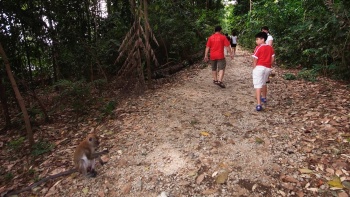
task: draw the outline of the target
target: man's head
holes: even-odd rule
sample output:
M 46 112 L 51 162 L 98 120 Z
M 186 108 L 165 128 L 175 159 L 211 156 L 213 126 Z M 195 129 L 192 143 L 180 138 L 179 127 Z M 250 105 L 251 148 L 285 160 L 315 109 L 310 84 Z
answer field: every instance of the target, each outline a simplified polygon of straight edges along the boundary
M 264 44 L 267 39 L 268 36 L 267 33 L 263 32 L 260 32 L 255 35 L 256 40 L 256 44 L 259 45 Z
M 215 28 L 215 32 L 220 32 L 222 30 L 221 26 L 216 26 Z
M 262 32 L 269 33 L 269 28 L 267 26 L 263 26 L 261 29 Z

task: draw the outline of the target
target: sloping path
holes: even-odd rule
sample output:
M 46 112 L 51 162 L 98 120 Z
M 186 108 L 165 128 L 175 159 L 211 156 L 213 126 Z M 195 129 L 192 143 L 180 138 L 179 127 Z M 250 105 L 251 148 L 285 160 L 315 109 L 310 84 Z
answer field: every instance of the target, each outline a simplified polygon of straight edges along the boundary
M 228 58 L 225 80 L 227 88 L 222 89 L 212 83 L 210 67 L 186 70 L 174 77 L 174 82 L 166 84 L 160 90 L 151 90 L 141 97 L 126 99 L 116 111 L 116 118 L 96 129 L 104 140 L 102 146 L 110 147 L 110 153 L 107 157 L 108 163 L 103 166 L 97 166 L 99 174 L 95 179 L 72 176 L 60 180 L 46 192 L 46 196 L 141 196 L 166 196 L 170 197 L 189 196 L 318 196 L 310 188 L 318 188 L 325 184 L 326 180 L 316 185 L 320 178 L 313 174 L 303 174 L 298 171 L 303 168 L 321 171 L 307 162 L 313 150 L 312 144 L 318 139 L 315 135 L 305 136 L 305 131 L 313 120 L 305 118 L 308 111 L 293 114 L 294 110 L 306 105 L 300 98 L 295 98 L 291 92 L 295 86 L 286 84 L 299 82 L 286 82 L 279 77 L 274 78 L 269 86 L 271 91 L 264 111 L 256 113 L 251 76 L 251 56 L 247 51 L 238 50 L 237 55 L 233 61 Z M 344 159 L 342 168 L 333 167 L 334 171 L 343 169 L 344 178 L 348 172 L 348 160 Z M 326 177 L 326 163 L 320 175 Z M 309 94 L 301 89 L 296 89 L 303 94 Z M 349 101 L 344 101 L 347 106 L 346 111 L 349 107 Z M 277 70 L 277 76 L 281 76 L 281 71 Z

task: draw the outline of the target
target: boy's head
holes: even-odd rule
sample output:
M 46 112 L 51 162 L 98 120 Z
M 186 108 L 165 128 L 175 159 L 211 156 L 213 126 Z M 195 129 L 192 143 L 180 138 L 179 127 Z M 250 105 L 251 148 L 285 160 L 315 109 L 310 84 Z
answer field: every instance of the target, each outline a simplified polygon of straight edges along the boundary
M 215 32 L 220 32 L 222 30 L 221 26 L 216 26 L 215 28 Z
M 261 29 L 262 32 L 268 33 L 269 32 L 269 28 L 267 26 L 263 26 Z
M 264 44 L 267 39 L 268 36 L 267 33 L 263 32 L 260 32 L 255 35 L 256 40 L 256 44 L 259 45 Z

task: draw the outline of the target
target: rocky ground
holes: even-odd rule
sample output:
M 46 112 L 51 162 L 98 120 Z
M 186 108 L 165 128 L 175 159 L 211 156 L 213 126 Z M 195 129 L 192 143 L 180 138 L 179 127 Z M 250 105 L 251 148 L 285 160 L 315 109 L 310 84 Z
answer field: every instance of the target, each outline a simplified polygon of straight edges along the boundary
M 59 178 L 44 185 L 32 192 L 38 196 L 128 196 L 132 197 L 151 196 L 155 197 L 206 196 L 216 197 L 237 196 L 245 197 L 256 196 L 332 196 L 347 197 L 350 189 L 350 141 L 350 88 L 344 84 L 327 79 L 319 78 L 317 82 L 309 82 L 302 80 L 284 80 L 284 74 L 298 72 L 293 70 L 275 69 L 276 76 L 270 80 L 268 100 L 262 112 L 256 112 L 251 75 L 252 70 L 250 53 L 239 49 L 233 61 L 228 56 L 225 82 L 227 87 L 223 89 L 212 83 L 210 68 L 199 65 L 183 71 L 171 77 L 171 81 L 156 90 L 149 90 L 144 95 L 124 100 L 115 111 L 114 117 L 107 122 L 84 130 L 85 132 L 96 131 L 103 139 L 101 148 L 108 148 L 110 153 L 102 158 L 108 162 L 103 166 L 97 165 L 98 176 L 94 178 L 85 178 L 77 174 Z M 44 168 L 51 163 L 58 163 L 53 159 L 49 159 L 46 163 L 40 164 L 43 173 L 58 172 L 60 168 Z M 58 142 L 57 154 L 71 155 L 75 145 L 61 147 Z M 29 191 L 20 195 L 29 196 Z M 88 122 L 83 128 L 89 128 Z

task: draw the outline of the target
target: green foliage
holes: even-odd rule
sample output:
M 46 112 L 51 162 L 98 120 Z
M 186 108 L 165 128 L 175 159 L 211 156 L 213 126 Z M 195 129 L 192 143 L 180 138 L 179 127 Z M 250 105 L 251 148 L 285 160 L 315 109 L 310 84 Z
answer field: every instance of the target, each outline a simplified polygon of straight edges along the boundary
M 282 0 L 276 1 L 260 0 L 258 1 L 253 1 L 252 9 L 249 13 L 249 3 L 242 1 L 238 1 L 238 5 L 233 8 L 234 16 L 232 20 L 233 24 L 233 28 L 238 30 L 239 34 L 239 44 L 245 48 L 252 50 L 254 47 L 254 34 L 260 31 L 261 26 L 268 26 L 274 39 L 274 46 L 277 62 L 284 65 L 288 68 L 300 66 L 304 68 L 311 69 L 320 74 L 338 79 L 350 79 L 350 70 L 348 65 L 350 64 L 350 21 L 349 16 L 350 4 L 347 0 L 332 1 L 314 0 L 294 1 Z M 309 79 L 313 80 L 313 76 Z
M 91 99 L 91 94 L 90 90 L 91 90 L 90 84 L 86 83 L 85 80 L 82 80 L 74 82 L 67 80 L 61 80 L 55 85 L 61 90 L 60 94 L 59 99 L 63 104 L 69 104 L 74 111 L 78 114 L 82 114 L 84 112 L 89 109 L 89 107 Z
M 25 141 L 25 137 L 21 137 L 15 140 L 10 141 L 7 146 L 12 150 L 15 151 L 19 150 L 23 145 Z
M 311 81 L 313 82 L 317 80 L 317 76 L 318 76 L 317 72 L 313 69 L 304 69 L 300 71 L 297 75 L 298 78 L 303 79 L 307 81 Z
M 34 156 L 38 156 L 45 153 L 49 152 L 54 148 L 54 144 L 44 141 L 40 140 L 34 144 L 32 148 L 31 154 Z
M 112 114 L 112 113 L 115 108 L 117 104 L 116 101 L 109 101 L 104 107 L 102 110 L 102 112 L 104 115 L 108 115 Z
M 284 74 L 283 78 L 286 80 L 294 80 L 298 78 L 293 74 L 289 73 L 285 73 L 287 74 Z
M 14 176 L 11 172 L 7 172 L 4 176 L 5 181 L 7 182 L 11 181 L 14 177 Z

